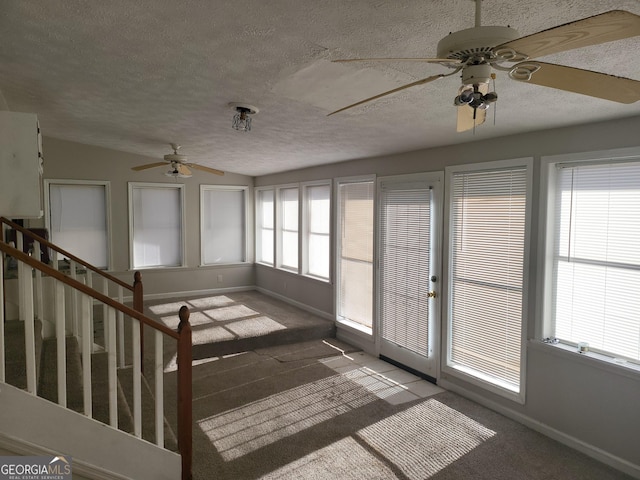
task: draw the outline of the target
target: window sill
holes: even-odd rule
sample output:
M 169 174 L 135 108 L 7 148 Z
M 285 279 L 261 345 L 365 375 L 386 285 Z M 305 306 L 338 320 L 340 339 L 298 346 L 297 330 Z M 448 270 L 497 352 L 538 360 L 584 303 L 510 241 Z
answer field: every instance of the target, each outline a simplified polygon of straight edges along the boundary
M 355 332 L 369 336 L 373 336 L 372 328 L 347 319 L 338 317 L 336 321 L 341 327 L 345 327 Z
M 625 376 L 637 380 L 640 373 L 640 365 L 626 360 L 590 351 L 582 353 L 577 352 L 577 348 L 573 346 L 561 343 L 553 344 L 543 342 L 539 340 L 529 340 L 529 346 L 537 350 L 547 352 L 561 357 L 567 359 L 607 371 L 619 375 Z

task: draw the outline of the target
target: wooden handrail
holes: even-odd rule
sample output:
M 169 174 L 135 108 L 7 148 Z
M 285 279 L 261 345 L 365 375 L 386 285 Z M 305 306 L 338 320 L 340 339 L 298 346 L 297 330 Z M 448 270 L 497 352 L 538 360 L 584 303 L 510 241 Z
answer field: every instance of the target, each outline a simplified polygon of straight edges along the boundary
M 177 340 L 179 339 L 179 335 L 176 331 L 145 316 L 144 314 L 118 302 L 86 285 L 54 269 L 48 265 L 3 242 L 0 242 L 0 250 L 30 266 L 39 270 L 45 274 L 56 279 L 85 294 L 131 317 L 135 318 L 141 322 Z
M 61 248 L 40 236 L 4 217 L 0 217 L 0 223 L 4 223 L 14 229 L 36 240 L 41 244 L 46 246 L 54 250 L 73 261 L 82 265 L 86 268 L 131 291 L 133 291 L 134 287 L 83 260 L 67 251 Z

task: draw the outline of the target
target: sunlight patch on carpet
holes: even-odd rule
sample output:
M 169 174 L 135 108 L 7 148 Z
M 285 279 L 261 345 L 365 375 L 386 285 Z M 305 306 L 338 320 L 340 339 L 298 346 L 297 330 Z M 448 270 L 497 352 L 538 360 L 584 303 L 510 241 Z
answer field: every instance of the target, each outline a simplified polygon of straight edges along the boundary
M 382 462 L 360 445 L 352 438 L 348 437 L 323 448 L 272 472 L 262 477 L 262 480 L 316 479 L 350 479 L 354 478 L 372 480 L 387 480 L 395 477 L 394 473 Z
M 212 324 L 213 320 L 203 312 L 199 312 L 191 312 L 189 318 L 189 322 L 191 326 L 210 324 Z M 179 315 L 172 315 L 170 316 L 165 316 L 161 317 L 162 322 L 168 327 L 173 329 L 177 329 L 180 321 Z
M 262 316 L 256 318 L 248 319 L 235 322 L 225 325 L 226 328 L 236 334 L 240 338 L 247 338 L 261 336 L 280 330 L 286 329 L 286 327 L 266 316 Z
M 229 305 L 235 303 L 235 302 L 226 296 L 222 295 L 217 296 L 193 299 L 189 299 L 188 303 L 197 309 L 204 310 L 204 309 L 221 307 Z
M 235 320 L 241 318 L 247 317 L 254 316 L 260 313 L 247 307 L 244 305 L 240 304 L 238 305 L 230 306 L 206 310 L 205 313 L 215 320 L 218 321 L 224 321 Z
M 269 397 L 209 418 L 199 421 L 198 425 L 207 436 L 225 461 L 231 461 L 270 444 L 375 401 L 376 397 L 361 386 L 340 375 L 334 375 Z
M 177 315 L 181 307 L 186 305 L 186 302 L 180 301 L 178 302 L 172 302 L 154 305 L 148 307 L 151 312 L 155 314 L 160 316 L 169 314 L 173 314 Z
M 196 329 L 192 330 L 192 345 L 199 345 L 217 342 L 232 340 L 236 338 L 234 335 L 224 328 L 219 326 L 209 326 L 211 327 Z
M 428 478 L 435 474 L 471 451 L 493 436 L 495 432 L 455 410 L 432 398 L 417 405 L 378 422 L 361 430 L 357 434 L 382 456 L 398 467 L 411 480 L 419 480 Z

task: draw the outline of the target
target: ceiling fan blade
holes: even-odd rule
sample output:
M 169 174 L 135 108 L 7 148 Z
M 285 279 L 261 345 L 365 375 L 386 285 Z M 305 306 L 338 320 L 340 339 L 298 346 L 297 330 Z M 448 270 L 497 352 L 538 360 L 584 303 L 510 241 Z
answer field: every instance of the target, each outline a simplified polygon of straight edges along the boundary
M 486 118 L 486 110 L 478 109 L 475 110 L 476 114 L 476 119 L 473 118 L 474 113 L 474 109 L 468 105 L 465 105 L 457 107 L 457 132 L 461 132 L 473 129 L 475 127 L 485 122 Z
M 182 163 L 178 163 L 176 166 L 176 167 L 178 171 L 181 175 L 190 176 L 192 176 L 192 173 L 190 169 L 186 165 Z
M 147 164 L 134 167 L 132 167 L 132 170 L 137 171 L 145 170 L 146 169 L 153 168 L 161 166 L 166 166 L 168 162 L 154 162 L 156 163 Z
M 354 59 L 339 59 L 331 61 L 337 63 L 360 62 L 373 62 L 380 61 L 384 62 L 388 61 L 393 62 L 415 62 L 438 63 L 459 64 L 463 62 L 459 59 L 437 58 L 358 58 Z
M 191 163 L 189 163 L 188 166 L 194 169 L 203 171 L 218 175 L 224 175 L 224 172 L 220 170 L 215 169 L 200 165 Z
M 629 104 L 640 100 L 640 81 L 572 67 L 540 62 L 523 62 L 516 65 L 514 70 L 521 66 L 527 68 L 539 66 L 538 70 L 532 72 L 529 78 L 519 78 L 510 72 L 510 77 L 515 80 L 572 92 L 621 103 Z
M 578 48 L 629 38 L 640 35 L 640 16 L 621 10 L 613 10 L 604 13 L 558 26 L 511 41 L 495 47 L 494 51 L 505 49 L 512 49 L 533 58 Z
M 363 100 L 358 102 L 342 108 L 327 115 L 330 116 L 343 111 L 363 104 L 377 99 L 397 92 L 411 87 L 420 85 L 425 84 L 443 77 L 446 75 L 440 73 L 439 75 L 431 76 L 426 78 L 394 89 L 377 95 Z

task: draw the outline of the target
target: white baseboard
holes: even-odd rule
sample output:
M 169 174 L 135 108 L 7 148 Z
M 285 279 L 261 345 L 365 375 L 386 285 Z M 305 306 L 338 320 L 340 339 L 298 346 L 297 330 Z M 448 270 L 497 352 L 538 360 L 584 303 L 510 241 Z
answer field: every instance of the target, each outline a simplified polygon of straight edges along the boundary
M 252 288 L 264 294 L 299 308 L 322 318 L 333 321 L 334 319 L 332 315 L 328 313 L 315 308 L 300 302 L 294 300 L 264 288 L 256 286 Z
M 499 413 L 538 432 L 603 463 L 608 465 L 637 479 L 640 479 L 640 466 L 627 461 L 601 449 L 553 428 L 528 416 L 508 408 L 500 404 L 487 399 L 481 395 L 468 390 L 456 384 L 440 378 L 438 385 L 445 389 L 456 393 L 475 402 Z
M 255 290 L 256 286 L 239 286 L 235 287 L 231 287 L 197 290 L 150 294 L 144 293 L 144 300 L 156 300 L 192 297 L 200 295 L 215 295 L 251 290 Z M 123 300 L 126 302 L 133 302 L 133 296 L 125 296 Z

